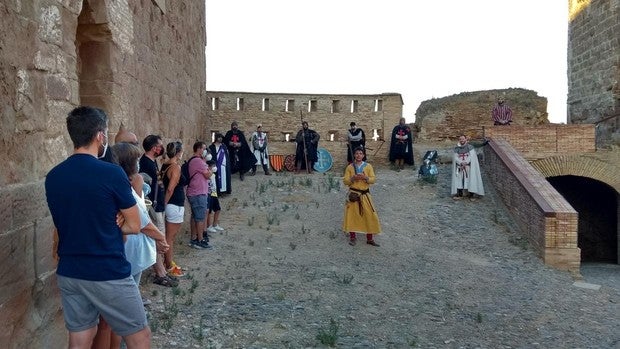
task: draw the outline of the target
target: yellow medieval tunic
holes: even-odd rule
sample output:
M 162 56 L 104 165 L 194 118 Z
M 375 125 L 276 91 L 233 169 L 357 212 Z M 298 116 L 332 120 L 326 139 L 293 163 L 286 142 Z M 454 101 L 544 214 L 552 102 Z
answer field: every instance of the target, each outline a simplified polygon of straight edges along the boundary
M 370 185 L 376 182 L 375 174 L 373 168 L 370 164 L 364 162 L 356 169 L 354 163 L 347 166 L 345 172 L 343 179 L 344 184 L 348 186 L 350 191 L 357 192 L 360 196 L 360 201 L 355 202 L 351 202 L 347 199 L 345 206 L 344 218 L 342 230 L 346 233 L 353 232 L 357 233 L 376 234 L 380 233 L 381 231 L 378 215 L 369 192 Z M 357 173 L 364 173 L 368 178 L 368 182 L 360 180 L 351 181 L 351 177 Z

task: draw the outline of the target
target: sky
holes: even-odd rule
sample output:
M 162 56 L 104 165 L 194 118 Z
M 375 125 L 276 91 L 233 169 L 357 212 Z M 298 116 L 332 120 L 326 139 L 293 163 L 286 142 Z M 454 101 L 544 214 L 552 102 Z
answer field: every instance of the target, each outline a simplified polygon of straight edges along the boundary
M 424 1 L 390 0 L 375 1 L 360 0 L 205 0 L 207 40 L 206 53 L 207 90 L 279 93 L 358 94 L 401 93 L 404 101 L 403 116 L 412 123 L 416 110 L 422 101 L 472 91 L 512 88 L 529 89 L 548 99 L 549 121 L 557 123 L 566 122 L 568 1 L 564 0 L 432 0 Z

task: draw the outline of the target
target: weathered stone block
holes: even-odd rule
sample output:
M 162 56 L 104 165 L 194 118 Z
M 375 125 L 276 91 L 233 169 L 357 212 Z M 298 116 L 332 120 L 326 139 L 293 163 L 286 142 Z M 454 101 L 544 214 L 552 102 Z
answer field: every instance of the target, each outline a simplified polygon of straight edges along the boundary
M 4 186 L 5 187 L 0 187 L 0 235 L 7 233 L 13 229 L 13 192 L 12 188 Z
M 25 261 L 33 261 L 33 239 L 34 227 L 31 225 L 10 232 L 0 236 L 0 246 L 4 246 L 0 251 L 0 262 L 7 267 L 0 270 L 0 300 L 0 304 L 4 304 L 25 291 L 30 290 L 34 282 L 34 269 L 32 264 Z M 20 261 L 20 263 L 14 263 L 14 261 Z
M 67 79 L 59 76 L 49 75 L 46 80 L 46 91 L 49 98 L 55 100 L 62 100 L 69 101 L 71 96 L 70 92 L 71 90 Z
M 13 223 L 15 227 L 19 227 L 23 225 L 32 225 L 36 218 L 37 217 L 42 217 L 49 215 L 47 205 L 45 194 L 44 184 L 43 180 L 42 181 L 24 184 L 14 188 L 13 195 Z
M 49 216 L 36 220 L 34 227 L 35 228 L 34 235 L 34 246 L 35 276 L 38 278 L 55 270 L 57 263 L 54 259 L 52 254 L 53 238 L 54 225 L 51 216 Z

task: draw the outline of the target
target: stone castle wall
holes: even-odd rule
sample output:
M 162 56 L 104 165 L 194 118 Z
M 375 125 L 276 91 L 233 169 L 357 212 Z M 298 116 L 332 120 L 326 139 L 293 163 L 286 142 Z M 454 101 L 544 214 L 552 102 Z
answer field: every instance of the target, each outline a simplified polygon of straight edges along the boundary
M 281 93 L 262 93 L 207 91 L 208 108 L 206 133 L 210 135 L 215 132 L 227 133 L 232 121 L 237 121 L 248 139 L 256 127 L 260 123 L 264 132 L 268 132 L 270 143 L 270 153 L 285 155 L 296 153 L 294 139 L 301 126 L 301 118 L 308 123 L 310 128 L 318 132 L 321 137 L 319 145 L 329 151 L 334 161 L 334 167 L 339 169 L 346 164 L 346 133 L 349 128 L 349 123 L 353 121 L 364 130 L 367 138 L 367 153 L 369 161 L 373 163 L 387 163 L 390 137 L 392 128 L 397 124 L 402 114 L 402 98 L 400 94 L 390 93 L 371 95 L 285 94 Z M 293 142 L 285 140 L 287 133 Z M 371 139 L 374 133 L 376 140 Z M 211 135 L 207 140 L 211 142 Z
M 613 144 L 620 145 L 620 30 L 620 2 L 616 0 L 603 0 L 599 1 L 581 0 L 569 0 L 568 53 L 568 122 L 581 124 L 586 123 L 597 123 L 597 146 L 606 147 Z
M 73 149 L 65 127 L 66 114 L 79 104 L 101 106 L 110 116 L 110 140 L 114 137 L 121 122 L 141 139 L 149 133 L 157 133 L 169 138 L 179 138 L 188 141 L 201 137 L 198 130 L 204 127 L 205 93 L 205 43 L 204 2 L 197 0 L 187 1 L 113 0 L 51 1 L 0 1 L 0 106 L 0 138 L 2 145 L 0 152 L 4 162 L 0 170 L 0 241 L 4 247 L 0 255 L 3 266 L 0 297 L 1 313 L 0 348 L 17 348 L 66 347 L 67 334 L 62 318 L 51 250 L 53 224 L 47 208 L 43 184 L 46 173 L 70 154 Z
M 491 112 L 499 96 L 503 96 L 513 112 L 513 125 L 539 125 L 548 123 L 547 110 L 547 99 L 539 96 L 533 91 L 524 89 L 510 88 L 512 89 L 466 92 L 450 96 L 423 101 L 416 111 L 416 126 L 419 130 L 418 136 L 420 140 L 431 141 L 456 140 L 461 133 L 473 138 L 479 138 L 483 136 L 481 131 L 483 126 L 493 126 Z

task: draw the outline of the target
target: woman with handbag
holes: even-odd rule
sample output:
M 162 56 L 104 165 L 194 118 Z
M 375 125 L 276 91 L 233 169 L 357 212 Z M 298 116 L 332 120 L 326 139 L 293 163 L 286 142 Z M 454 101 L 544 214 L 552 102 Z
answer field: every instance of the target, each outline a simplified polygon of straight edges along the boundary
M 380 246 L 374 241 L 373 236 L 382 232 L 381 231 L 378 215 L 374 207 L 371 196 L 369 192 L 370 185 L 374 184 L 376 180 L 375 174 L 372 166 L 363 160 L 365 155 L 363 148 L 357 147 L 354 151 L 354 161 L 346 167 L 343 179 L 344 184 L 349 187 L 349 192 L 345 206 L 343 226 L 343 231 L 349 234 L 349 244 L 353 246 L 356 242 L 356 233 L 365 233 L 367 238 L 366 243 L 376 247 Z

